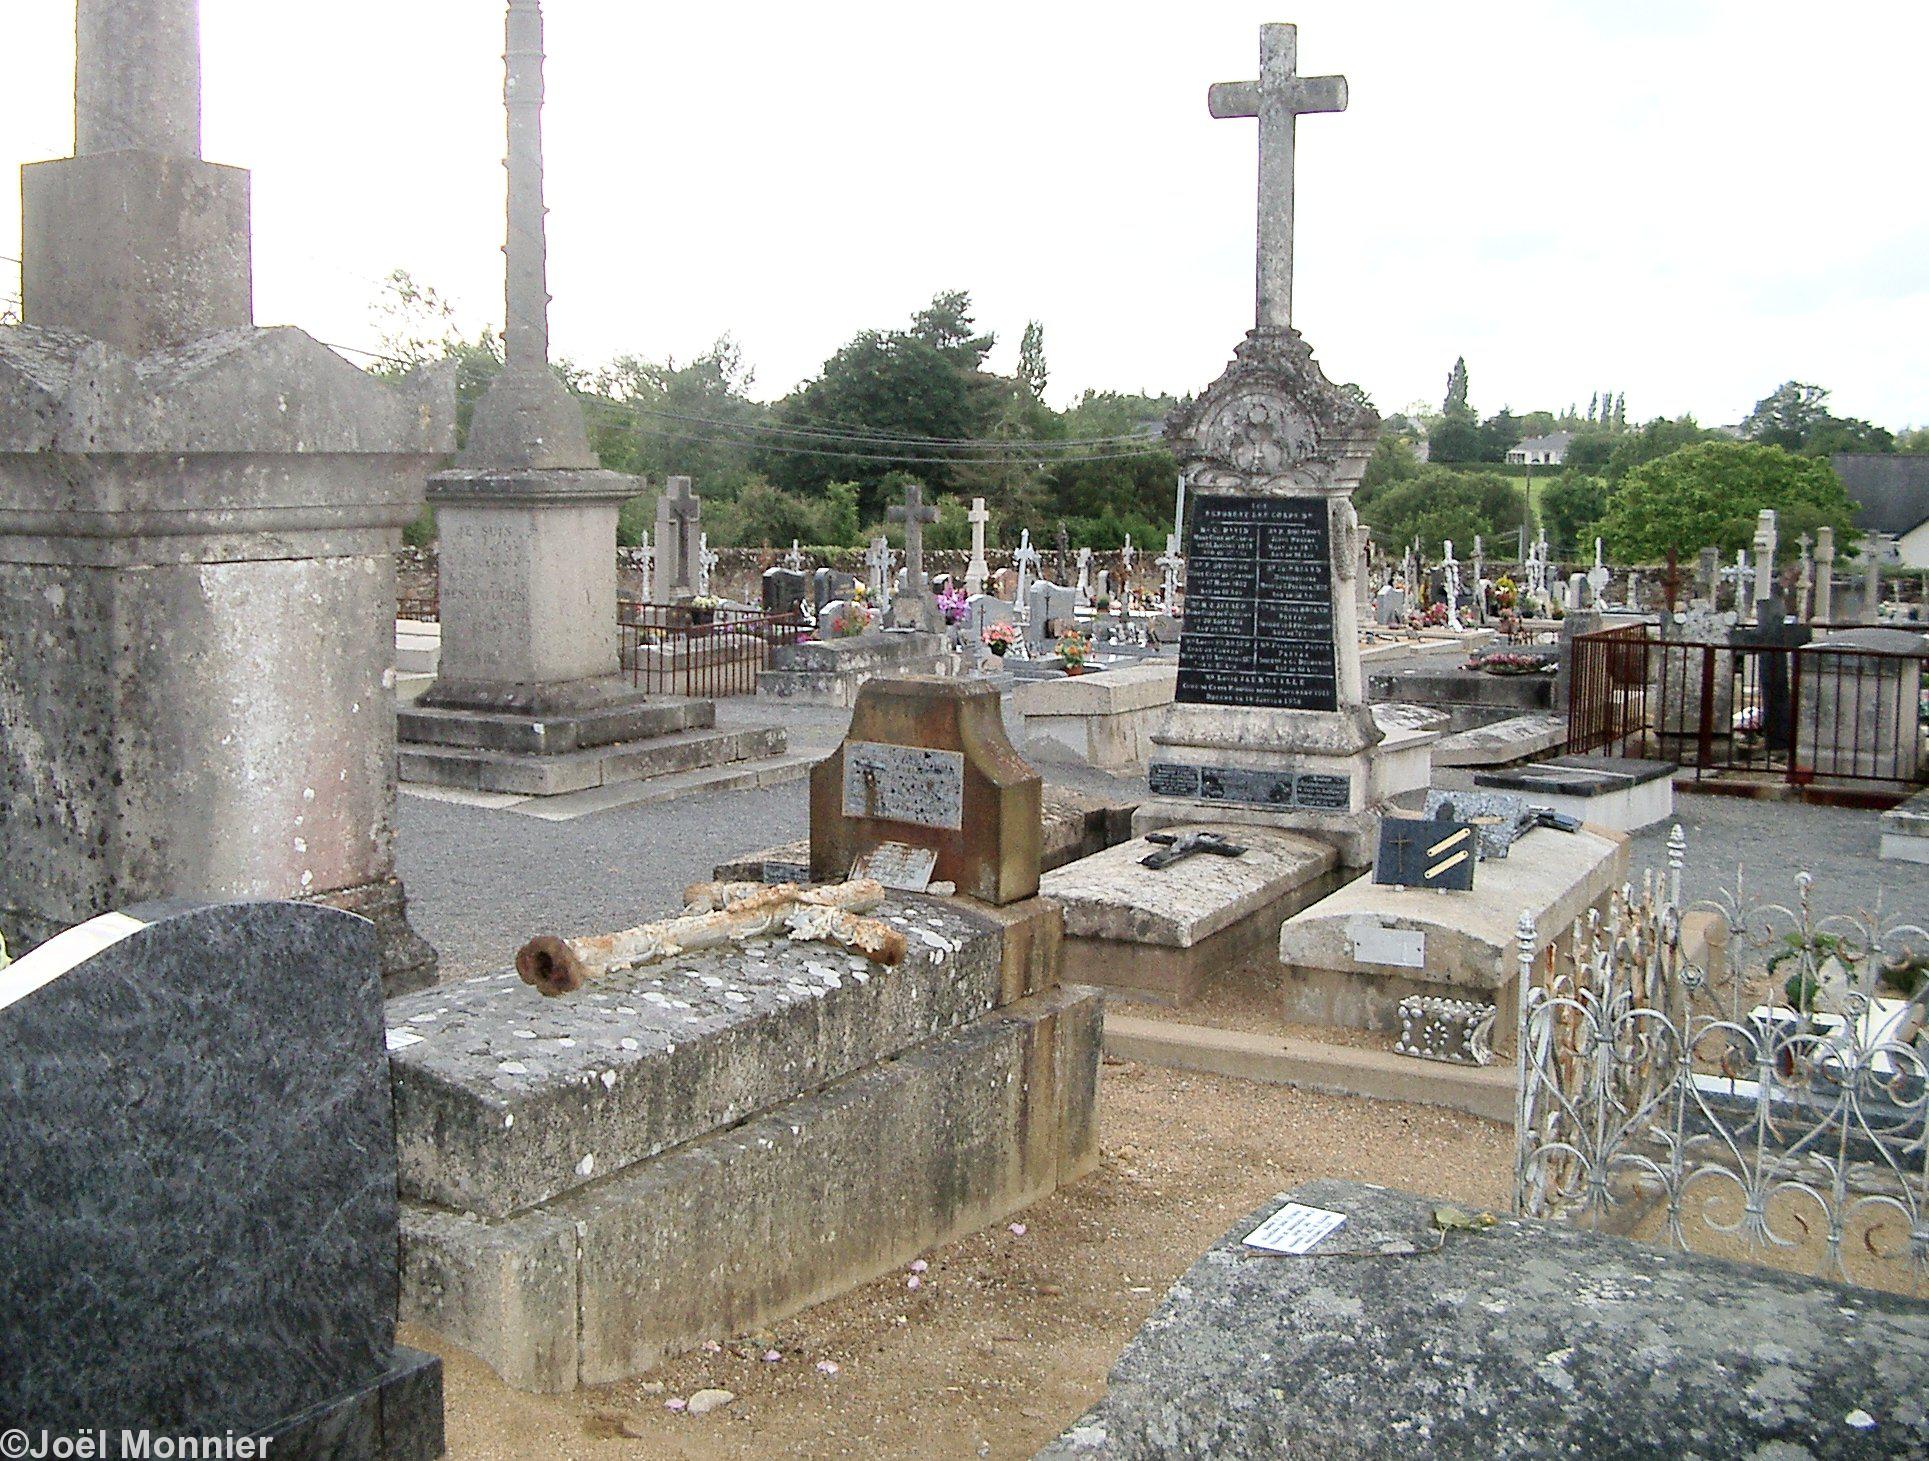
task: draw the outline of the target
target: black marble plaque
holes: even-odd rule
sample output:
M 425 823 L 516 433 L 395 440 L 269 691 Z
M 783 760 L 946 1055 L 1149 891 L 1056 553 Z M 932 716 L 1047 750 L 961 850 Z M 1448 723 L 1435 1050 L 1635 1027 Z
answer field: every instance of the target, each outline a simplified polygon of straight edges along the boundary
M 1286 809 L 1292 807 L 1295 777 L 1292 773 L 1238 768 L 1208 768 L 1201 772 L 1201 799 Z
M 1383 818 L 1374 871 L 1375 884 L 1466 891 L 1473 888 L 1478 852 L 1478 833 L 1474 825 L 1445 819 L 1428 820 L 1391 816 Z
M 1347 811 L 1351 806 L 1352 782 L 1347 775 L 1303 773 L 1297 778 L 1296 805 L 1303 809 Z
M 1188 583 L 1177 690 L 1179 703 L 1331 711 L 1338 706 L 1328 505 L 1321 499 L 1201 496 L 1193 503 L 1187 548 Z
M 106 916 L 59 936 L 0 974 L 0 1147 L 10 1166 L 0 1222 L 0 1418 L 57 1431 L 124 1427 L 250 1433 L 376 1387 L 395 1362 L 398 1223 L 395 1150 L 375 930 L 363 919 L 310 904 L 256 903 L 209 906 L 162 904 Z
M 1201 784 L 1200 768 L 1194 765 L 1154 761 L 1150 763 L 1148 777 L 1149 791 L 1155 796 L 1195 799 L 1200 796 Z

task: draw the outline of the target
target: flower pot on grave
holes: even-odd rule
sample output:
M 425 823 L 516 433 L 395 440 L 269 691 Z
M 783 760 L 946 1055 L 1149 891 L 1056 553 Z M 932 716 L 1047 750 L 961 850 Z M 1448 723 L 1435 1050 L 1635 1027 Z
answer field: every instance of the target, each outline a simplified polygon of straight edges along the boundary
M 1004 658 L 1010 646 L 1003 642 L 990 642 L 987 646 L 993 657 Z

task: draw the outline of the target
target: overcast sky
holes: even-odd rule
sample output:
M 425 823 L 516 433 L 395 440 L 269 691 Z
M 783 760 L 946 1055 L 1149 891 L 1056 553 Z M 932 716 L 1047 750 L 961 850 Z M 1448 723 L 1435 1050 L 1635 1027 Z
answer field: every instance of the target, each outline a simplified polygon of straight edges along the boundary
M 1302 72 L 1348 76 L 1351 110 L 1301 119 L 1296 319 L 1334 379 L 1360 381 L 1385 412 L 1440 398 L 1454 356 L 1467 356 L 1476 408 L 1559 409 L 1603 387 L 1626 391 L 1631 417 L 1691 411 L 1708 424 L 1730 422 L 1790 376 L 1832 387 L 1836 410 L 1895 426 L 1929 421 L 1929 192 L 1923 185 L 1929 3 L 1654 0 L 1191 0 L 1191 4 L 978 0 L 971 5 L 550 0 L 549 186 L 556 351 L 588 363 L 622 352 L 687 358 L 727 331 L 741 341 L 765 397 L 784 393 L 861 327 L 894 327 L 939 289 L 968 288 L 1008 370 L 1026 319 L 1044 321 L 1055 404 L 1091 387 L 1195 392 L 1215 376 L 1252 318 L 1254 123 L 1208 119 L 1207 84 L 1256 75 L 1259 23 L 1298 21 Z M 207 157 L 254 169 L 258 316 L 346 345 L 371 345 L 377 281 L 398 266 L 455 297 L 469 326 L 500 320 L 502 6 L 487 0 L 203 0 Z M 0 160 L 33 161 L 71 150 L 72 0 L 8 0 L 0 27 L 12 65 L 0 98 Z M 17 253 L 17 194 L 0 187 L 0 253 Z

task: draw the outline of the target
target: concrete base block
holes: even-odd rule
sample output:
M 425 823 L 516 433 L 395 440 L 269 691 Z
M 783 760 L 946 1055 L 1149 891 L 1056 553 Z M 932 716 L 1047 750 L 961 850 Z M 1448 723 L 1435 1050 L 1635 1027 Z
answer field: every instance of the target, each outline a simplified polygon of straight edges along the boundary
M 1518 962 L 1517 923 L 1523 911 L 1533 914 L 1541 950 L 1565 936 L 1574 919 L 1601 902 L 1627 878 L 1628 853 L 1625 836 L 1589 826 L 1573 834 L 1537 827 L 1515 842 L 1507 859 L 1480 862 L 1472 891 L 1464 893 L 1377 885 L 1364 877 L 1287 920 L 1280 933 L 1279 955 L 1286 979 L 1286 1019 L 1297 1022 L 1397 1031 L 1399 1001 L 1414 995 L 1479 1000 L 1500 1006 L 1497 1033 L 1503 1040 L 1514 1025 Z
M 940 635 L 892 632 L 861 635 L 839 640 L 813 641 L 772 648 L 769 670 L 758 673 L 757 694 L 799 704 L 854 708 L 861 687 L 873 677 L 948 673 L 953 659 Z
M 1014 703 L 1024 718 L 1024 748 L 1031 759 L 1084 764 L 1106 770 L 1127 770 L 1145 765 L 1151 745 L 1151 735 L 1175 697 L 1177 665 L 1167 662 L 1024 684 L 1014 691 Z
M 551 796 L 785 754 L 788 734 L 780 728 L 729 731 L 699 730 L 626 741 L 557 754 L 411 743 L 399 747 L 399 774 L 402 781 L 480 791 L 536 796 Z
M 1880 857 L 1887 860 L 1929 864 L 1929 790 L 1924 790 L 1901 805 L 1884 813 L 1881 818 Z
M 497 1224 L 408 1203 L 403 1206 L 403 1315 L 470 1349 L 518 1389 L 549 1391 L 621 1381 L 701 1343 L 776 1322 L 1024 1206 L 1088 1171 L 1096 1161 L 1095 1095 L 1101 1036 L 1101 1001 L 1096 991 L 1062 987 L 1021 1001 L 770 1112 L 634 1165 L 595 1185 Z
M 1190 1004 L 1213 974 L 1235 967 L 1263 951 L 1268 958 L 1284 920 L 1332 890 L 1340 879 L 1334 848 L 1318 840 L 1269 829 L 1203 824 L 1173 827 L 1174 835 L 1212 830 L 1247 848 L 1238 859 L 1202 853 L 1158 871 L 1144 867 L 1142 860 L 1158 848 L 1140 837 L 1046 875 L 1040 891 L 1066 910 L 1065 979 L 1124 991 L 1163 1003 Z

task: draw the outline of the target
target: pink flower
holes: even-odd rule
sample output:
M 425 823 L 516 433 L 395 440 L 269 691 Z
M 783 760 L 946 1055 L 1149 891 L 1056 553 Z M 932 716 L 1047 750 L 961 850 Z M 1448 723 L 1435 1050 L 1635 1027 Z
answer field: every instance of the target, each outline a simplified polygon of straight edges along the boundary
M 674 1412 L 683 1412 L 687 1406 L 687 1401 L 679 1397 L 672 1397 L 664 1401 L 665 1408 Z
M 907 1288 L 914 1291 L 920 1289 L 922 1282 L 922 1278 L 916 1274 L 912 1274 L 907 1280 Z
M 834 1376 L 838 1374 L 841 1366 L 830 1360 L 820 1360 L 815 1367 L 819 1372 L 827 1376 Z
M 927 1260 L 919 1259 L 912 1262 L 909 1266 L 909 1271 L 913 1273 L 920 1274 L 924 1273 L 928 1271 L 929 1265 Z
M 1009 1230 L 1014 1236 L 1019 1237 L 1025 1236 L 1028 1230 L 1027 1225 L 1021 1222 L 1010 1224 Z
M 773 1364 L 781 1362 L 782 1356 L 780 1352 L 774 1349 L 770 1349 L 763 1354 L 762 1358 L 765 1363 Z

